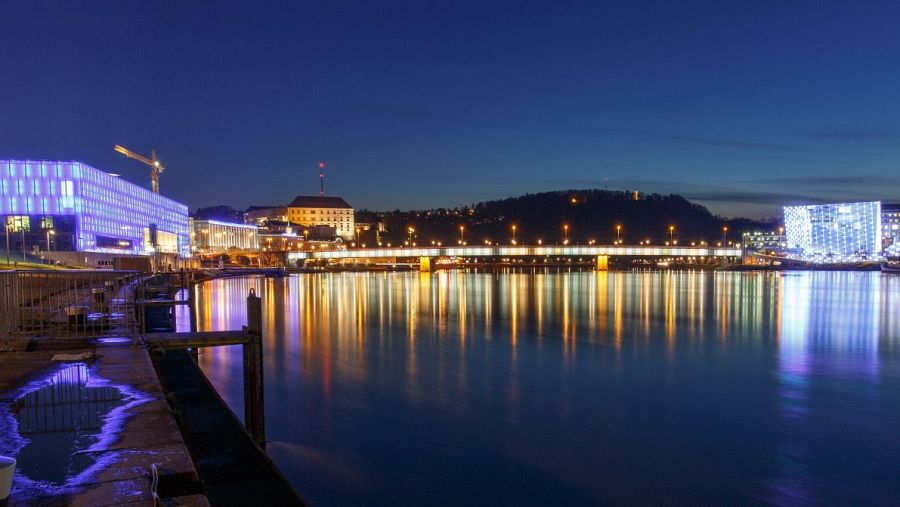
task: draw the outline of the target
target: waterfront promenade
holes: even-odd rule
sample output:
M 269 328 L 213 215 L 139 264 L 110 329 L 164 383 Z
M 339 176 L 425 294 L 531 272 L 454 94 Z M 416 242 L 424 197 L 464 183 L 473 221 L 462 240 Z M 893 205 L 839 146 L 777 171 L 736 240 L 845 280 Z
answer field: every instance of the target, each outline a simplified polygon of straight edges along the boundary
M 3 294 L 3 332 L 0 343 L 0 454 L 18 459 L 10 505 L 187 505 L 247 505 L 257 500 L 266 505 L 306 505 L 300 496 L 265 454 L 264 425 L 248 425 L 248 431 L 213 390 L 185 348 L 243 343 L 252 357 L 259 357 L 259 299 L 251 293 L 246 302 L 255 315 L 242 330 L 219 333 L 175 333 L 174 307 L 191 302 L 177 297 L 184 275 L 140 276 L 131 272 L 7 273 Z M 262 389 L 249 389 L 250 418 L 263 421 Z M 261 368 L 248 367 L 245 376 L 261 378 Z
M 151 464 L 157 464 L 161 473 L 183 484 L 200 485 L 197 472 L 146 349 L 125 344 L 96 347 L 83 343 L 66 343 L 57 341 L 48 343 L 32 351 L 22 350 L 0 353 L 0 395 L 5 405 L 12 405 L 24 394 L 48 385 L 53 374 L 68 366 L 86 364 L 82 361 L 70 362 L 52 361 L 53 356 L 60 354 L 80 355 L 86 352 L 95 354 L 89 361 L 92 377 L 103 380 L 103 385 L 115 386 L 123 392 L 123 410 L 111 413 L 102 426 L 97 444 L 87 449 L 72 448 L 71 453 L 88 452 L 96 465 L 95 473 L 82 473 L 57 488 L 45 488 L 16 476 L 10 501 L 11 506 L 45 505 L 99 506 L 112 505 L 153 505 L 150 477 Z M 200 506 L 210 505 L 202 494 L 188 494 L 177 497 L 177 505 Z M 59 399 L 52 405 L 36 407 L 51 416 L 67 412 Z M 8 424 L 14 416 L 8 413 L 4 415 L 4 424 Z M 26 439 L 40 439 L 41 435 L 25 435 Z M 71 399 L 76 412 L 79 399 Z

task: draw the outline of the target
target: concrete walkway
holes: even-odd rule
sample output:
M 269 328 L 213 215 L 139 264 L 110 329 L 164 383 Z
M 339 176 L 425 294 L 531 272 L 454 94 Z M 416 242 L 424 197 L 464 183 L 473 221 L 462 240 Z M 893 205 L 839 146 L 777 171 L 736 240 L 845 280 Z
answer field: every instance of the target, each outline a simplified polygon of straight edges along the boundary
M 129 391 L 128 402 L 120 415 L 121 431 L 90 453 L 101 465 L 100 469 L 74 484 L 63 494 L 48 495 L 33 491 L 10 497 L 10 505 L 71 505 L 76 506 L 153 505 L 150 488 L 150 466 L 157 463 L 161 478 L 160 493 L 173 497 L 164 501 L 163 505 L 209 506 L 206 496 L 197 493 L 202 491 L 202 485 L 146 350 L 128 344 L 61 350 L 39 350 L 0 353 L 0 403 L 8 407 L 25 386 L 46 378 L 61 368 L 64 363 L 50 361 L 53 355 L 59 353 L 75 354 L 93 349 L 98 357 L 92 364 L 97 375 Z

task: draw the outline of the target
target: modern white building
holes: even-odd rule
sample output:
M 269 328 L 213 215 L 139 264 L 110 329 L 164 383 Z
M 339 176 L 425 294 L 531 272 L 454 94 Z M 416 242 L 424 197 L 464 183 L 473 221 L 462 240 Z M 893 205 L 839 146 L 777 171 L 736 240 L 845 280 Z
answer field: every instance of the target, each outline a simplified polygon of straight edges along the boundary
M 827 263 L 856 262 L 878 258 L 882 252 L 882 218 L 881 203 L 877 201 L 793 206 L 784 207 L 784 216 L 787 250 L 791 256 L 814 262 Z

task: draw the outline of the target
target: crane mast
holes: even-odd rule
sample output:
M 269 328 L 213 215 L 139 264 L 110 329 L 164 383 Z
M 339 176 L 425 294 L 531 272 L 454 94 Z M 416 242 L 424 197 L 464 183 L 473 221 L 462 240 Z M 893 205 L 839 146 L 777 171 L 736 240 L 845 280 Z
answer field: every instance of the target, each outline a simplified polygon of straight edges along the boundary
M 160 174 L 164 171 L 165 167 L 160 163 L 156 155 L 155 150 L 151 150 L 151 157 L 148 158 L 133 152 L 119 145 L 115 145 L 114 148 L 115 151 L 124 155 L 128 158 L 131 158 L 139 161 L 151 167 L 151 190 L 155 193 L 159 194 L 159 184 Z

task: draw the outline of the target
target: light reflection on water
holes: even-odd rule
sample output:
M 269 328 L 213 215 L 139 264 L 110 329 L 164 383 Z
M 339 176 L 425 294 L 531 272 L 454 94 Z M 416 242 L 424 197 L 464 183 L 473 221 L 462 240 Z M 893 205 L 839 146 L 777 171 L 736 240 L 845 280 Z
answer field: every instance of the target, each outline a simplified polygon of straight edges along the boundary
M 293 276 L 287 279 L 228 279 L 209 282 L 200 290 L 199 329 L 230 329 L 245 324 L 244 299 L 252 286 L 263 296 L 267 429 L 272 457 L 313 504 L 518 504 L 675 502 L 812 504 L 889 503 L 900 496 L 900 483 L 892 476 L 900 466 L 900 324 L 896 315 L 900 278 L 873 273 L 562 273 L 512 274 L 442 272 L 377 274 L 349 273 Z M 238 415 L 243 413 L 240 349 L 220 348 L 201 354 L 203 368 Z

